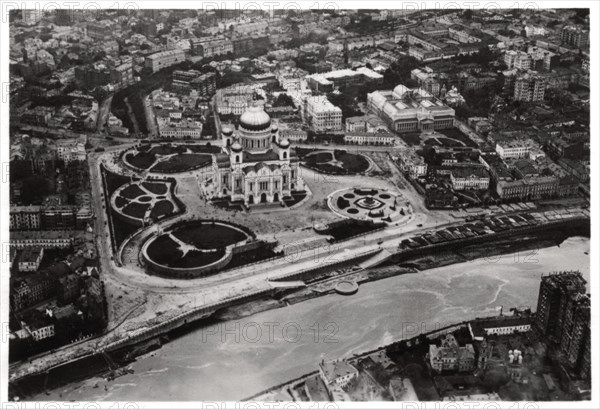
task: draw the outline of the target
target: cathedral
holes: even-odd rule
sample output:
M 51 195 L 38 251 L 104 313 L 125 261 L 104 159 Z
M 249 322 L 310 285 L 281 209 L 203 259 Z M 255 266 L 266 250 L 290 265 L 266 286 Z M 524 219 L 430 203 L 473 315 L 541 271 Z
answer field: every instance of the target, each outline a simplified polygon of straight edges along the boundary
M 246 206 L 261 203 L 278 203 L 295 192 L 304 190 L 303 182 L 299 174 L 299 160 L 288 139 L 281 139 L 277 127 L 271 124 L 271 118 L 264 110 L 262 106 L 255 105 L 248 108 L 241 116 L 239 122 L 239 129 L 235 130 L 228 127 L 222 128 L 222 152 L 213 157 L 213 170 L 214 198 L 227 198 L 232 202 L 238 202 L 243 201 Z

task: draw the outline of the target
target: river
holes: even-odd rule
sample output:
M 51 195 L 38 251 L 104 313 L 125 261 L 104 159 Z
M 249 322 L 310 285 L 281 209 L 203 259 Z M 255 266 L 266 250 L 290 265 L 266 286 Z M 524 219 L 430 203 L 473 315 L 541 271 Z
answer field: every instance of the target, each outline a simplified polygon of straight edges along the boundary
M 535 310 L 541 274 L 564 270 L 580 270 L 588 281 L 590 273 L 589 238 L 574 237 L 563 242 L 560 246 L 436 268 L 419 273 L 394 277 L 362 285 L 354 296 L 329 295 L 286 307 L 267 311 L 242 319 L 214 325 L 194 331 L 171 342 L 160 349 L 144 356 L 131 365 L 135 372 L 110 382 L 98 377 L 70 384 L 32 398 L 36 400 L 117 400 L 125 401 L 240 400 L 265 389 L 315 370 L 320 359 L 333 359 L 368 350 L 469 318 L 497 313 L 500 307 L 528 306 Z

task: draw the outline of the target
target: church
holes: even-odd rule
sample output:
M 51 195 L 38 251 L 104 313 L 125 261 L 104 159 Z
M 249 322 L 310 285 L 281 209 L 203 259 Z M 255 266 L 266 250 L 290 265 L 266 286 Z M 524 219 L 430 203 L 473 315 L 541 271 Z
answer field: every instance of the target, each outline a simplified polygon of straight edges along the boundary
M 213 156 L 213 192 L 215 198 L 227 198 L 232 202 L 244 202 L 246 206 L 261 203 L 280 203 L 284 197 L 289 197 L 293 192 L 304 191 L 304 185 L 299 173 L 299 160 L 294 150 L 287 139 L 281 138 L 277 127 L 271 123 L 271 118 L 260 105 L 255 105 L 248 108 L 241 116 L 239 122 L 239 128 L 235 130 L 229 127 L 222 127 L 222 152 Z

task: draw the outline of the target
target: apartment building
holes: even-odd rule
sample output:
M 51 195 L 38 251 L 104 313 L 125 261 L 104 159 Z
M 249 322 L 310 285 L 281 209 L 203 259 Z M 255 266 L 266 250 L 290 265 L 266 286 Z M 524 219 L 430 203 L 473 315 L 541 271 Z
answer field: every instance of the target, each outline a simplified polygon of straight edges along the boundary
M 342 130 L 342 110 L 334 105 L 324 96 L 311 96 L 306 99 L 305 104 L 305 117 L 310 127 L 316 132 L 338 131 Z
M 170 50 L 156 53 L 148 56 L 145 60 L 145 67 L 151 70 L 153 73 L 165 68 L 184 62 L 186 58 L 183 50 L 178 49 L 174 50 Z
M 44 255 L 44 249 L 41 247 L 28 247 L 24 249 L 19 257 L 18 266 L 19 271 L 24 272 L 34 272 L 38 270 Z
M 9 230 L 37 230 L 41 229 L 41 206 L 10 206 L 10 223 Z
M 545 94 L 546 82 L 545 78 L 532 71 L 531 71 L 519 76 L 515 80 L 514 91 L 513 98 L 518 101 L 534 102 L 543 101 Z

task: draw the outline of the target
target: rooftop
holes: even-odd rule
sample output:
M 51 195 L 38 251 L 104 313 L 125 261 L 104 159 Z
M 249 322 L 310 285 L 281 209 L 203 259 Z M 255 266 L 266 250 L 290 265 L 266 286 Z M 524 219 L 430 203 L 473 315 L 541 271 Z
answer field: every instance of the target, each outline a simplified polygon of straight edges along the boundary
M 319 364 L 319 366 L 328 382 L 329 383 L 333 382 L 337 379 L 351 374 L 358 374 L 358 370 L 350 364 L 344 361 L 324 361 Z

